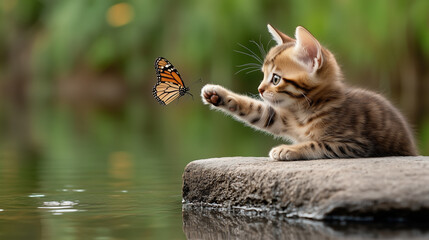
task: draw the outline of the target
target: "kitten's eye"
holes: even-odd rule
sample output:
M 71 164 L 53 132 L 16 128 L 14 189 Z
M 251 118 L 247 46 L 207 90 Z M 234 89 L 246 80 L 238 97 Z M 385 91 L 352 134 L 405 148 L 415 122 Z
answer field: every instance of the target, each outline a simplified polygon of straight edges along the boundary
M 279 75 L 275 74 L 273 74 L 271 81 L 273 84 L 274 85 L 278 85 L 281 79 L 281 77 Z

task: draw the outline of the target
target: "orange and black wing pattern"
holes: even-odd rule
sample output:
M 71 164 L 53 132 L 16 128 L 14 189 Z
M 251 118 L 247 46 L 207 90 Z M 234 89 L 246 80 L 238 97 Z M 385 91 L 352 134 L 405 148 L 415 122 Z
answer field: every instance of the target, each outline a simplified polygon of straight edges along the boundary
M 166 105 L 170 103 L 174 100 L 186 94 L 190 90 L 185 85 L 179 73 L 175 67 L 166 59 L 162 57 L 158 57 L 155 62 L 155 68 L 157 76 L 157 82 L 153 89 L 153 95 L 156 100 L 162 105 Z

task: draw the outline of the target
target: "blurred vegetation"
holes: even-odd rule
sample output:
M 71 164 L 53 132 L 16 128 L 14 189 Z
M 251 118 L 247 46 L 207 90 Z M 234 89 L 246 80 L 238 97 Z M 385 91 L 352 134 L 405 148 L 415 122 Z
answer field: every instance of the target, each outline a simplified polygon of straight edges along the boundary
M 270 38 L 265 26 L 269 22 L 291 36 L 296 26 L 303 25 L 312 32 L 321 43 L 335 53 L 349 83 L 383 93 L 402 110 L 414 127 L 421 154 L 429 155 L 429 8 L 429 0 L 370 1 L 350 1 L 346 0 L 312 1 L 289 0 L 285 1 L 228 0 L 208 1 L 187 0 L 183 1 L 162 0 L 158 1 L 136 0 L 123 1 L 109 0 L 2 0 L 0 4 L 0 88 L 1 92 L 0 115 L 0 151 L 17 161 L 73 167 L 91 162 L 102 168 L 109 169 L 109 156 L 118 151 L 133 156 L 134 162 L 147 166 L 147 171 L 139 174 L 160 174 L 149 170 L 161 165 L 172 165 L 178 170 L 170 177 L 180 184 L 180 175 L 185 163 L 195 159 L 236 155 L 251 156 L 266 156 L 270 148 L 279 142 L 264 134 L 259 133 L 203 106 L 199 98 L 200 87 L 207 83 L 221 84 L 238 92 L 254 95 L 263 73 L 236 73 L 239 65 L 253 61 L 249 57 L 233 52 L 241 48 L 238 43 L 256 49 L 248 40 L 256 40 L 268 45 Z M 194 95 L 194 99 L 186 96 L 166 107 L 159 105 L 152 97 L 152 87 L 156 80 L 153 63 L 158 56 L 166 57 L 176 66 Z
M 427 95 L 429 76 L 427 68 L 429 55 L 428 1 L 351 1 L 341 0 L 320 2 L 291 0 L 287 1 L 183 1 L 179 4 L 173 1 L 142 1 L 84 0 L 62 1 L 7 0 L 1 2 L 0 43 L 0 72 L 4 101 L 1 119 L 4 130 L 4 146 L 21 147 L 41 153 L 74 151 L 75 146 L 68 145 L 69 139 L 85 137 L 91 143 L 85 146 L 104 144 L 105 149 L 135 147 L 142 151 L 151 150 L 173 156 L 184 156 L 186 162 L 196 158 L 227 155 L 265 155 L 274 141 L 260 133 L 256 133 L 202 106 L 198 97 L 200 86 L 209 82 L 225 85 L 239 92 L 254 94 L 262 73 L 236 74 L 236 66 L 253 60 L 232 51 L 240 48 L 238 42 L 252 48 L 251 39 L 268 43 L 269 35 L 266 30 L 267 22 L 292 35 L 297 24 L 305 26 L 326 46 L 334 52 L 343 68 L 348 82 L 384 93 L 405 113 L 415 129 L 422 153 L 428 154 L 429 99 Z M 187 97 L 167 107 L 161 107 L 152 99 L 151 88 L 155 81 L 153 62 L 157 56 L 164 56 L 175 64 L 196 97 L 193 101 Z M 171 141 L 175 142 L 174 147 L 169 146 Z M 200 77 L 203 83 L 196 83 Z M 60 128 L 53 133 L 55 127 Z

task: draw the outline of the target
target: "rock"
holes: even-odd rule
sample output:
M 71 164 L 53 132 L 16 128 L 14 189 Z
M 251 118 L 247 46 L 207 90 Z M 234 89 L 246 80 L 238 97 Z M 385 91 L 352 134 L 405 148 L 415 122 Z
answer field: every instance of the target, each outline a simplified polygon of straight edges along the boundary
M 330 159 L 299 161 L 273 161 L 267 158 L 239 157 L 218 158 L 193 161 L 186 166 L 183 176 L 183 203 L 188 206 L 203 206 L 226 210 L 237 209 L 257 214 L 276 215 L 283 215 L 289 217 L 301 217 L 322 220 L 327 219 L 350 220 L 393 220 L 397 221 L 410 220 L 429 220 L 429 157 L 419 156 L 415 157 L 395 157 L 351 159 Z

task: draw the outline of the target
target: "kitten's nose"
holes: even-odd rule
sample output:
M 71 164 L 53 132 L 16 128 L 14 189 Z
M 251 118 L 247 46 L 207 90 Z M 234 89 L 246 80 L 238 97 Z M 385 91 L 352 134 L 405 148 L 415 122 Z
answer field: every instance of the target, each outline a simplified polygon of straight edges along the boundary
M 264 88 L 258 88 L 259 93 L 260 93 L 262 96 L 265 90 Z

